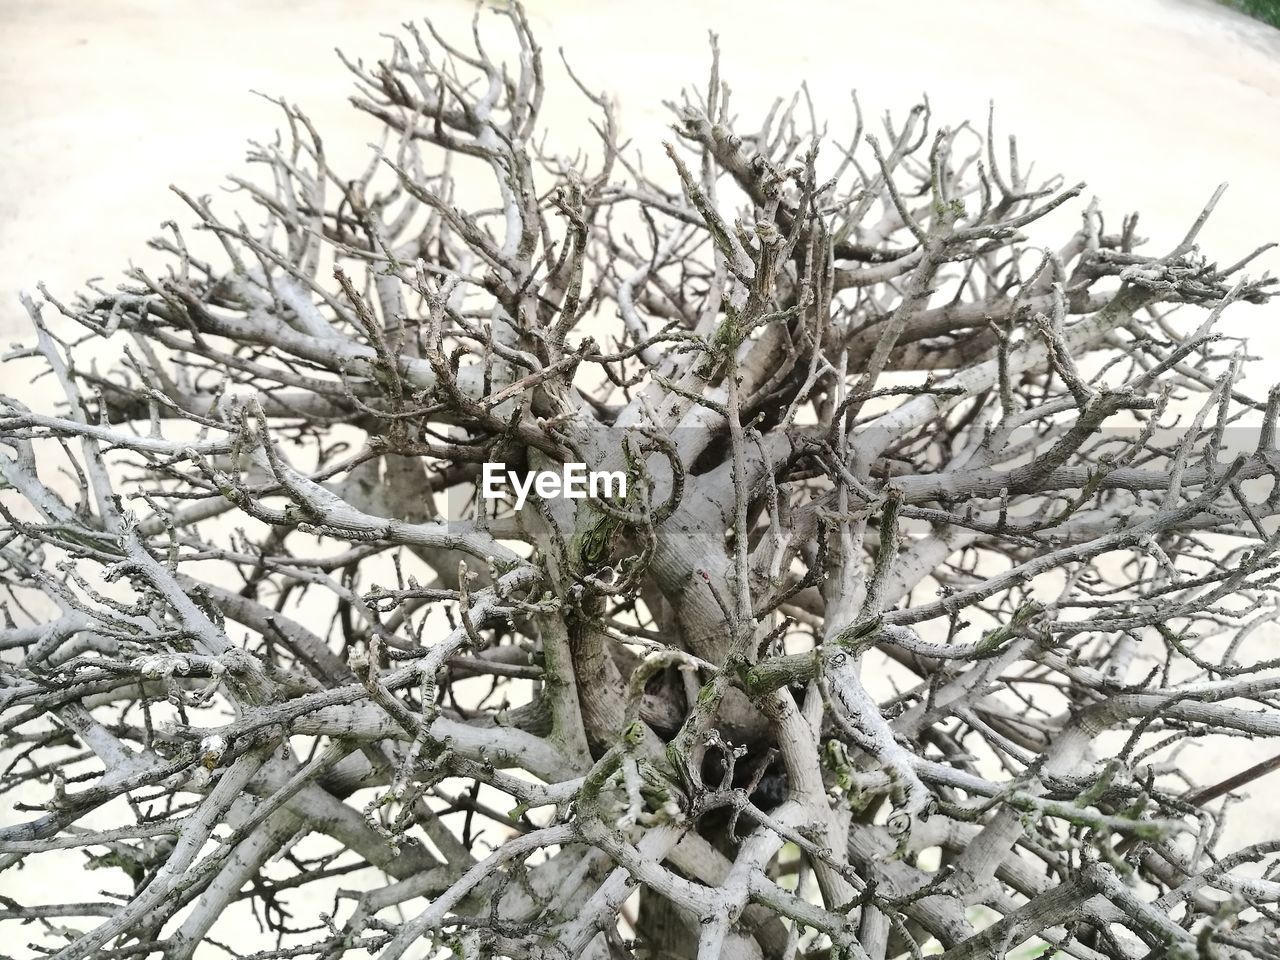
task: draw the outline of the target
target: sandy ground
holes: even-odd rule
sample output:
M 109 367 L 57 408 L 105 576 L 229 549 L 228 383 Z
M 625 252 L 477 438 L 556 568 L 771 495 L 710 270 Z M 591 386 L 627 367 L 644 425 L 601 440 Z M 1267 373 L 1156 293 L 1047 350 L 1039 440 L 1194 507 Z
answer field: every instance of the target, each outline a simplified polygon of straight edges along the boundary
M 1039 170 L 1085 180 L 1114 217 L 1140 209 L 1143 230 L 1162 249 L 1173 245 L 1220 180 L 1232 186 L 1202 237 L 1210 253 L 1227 262 L 1280 233 L 1280 192 L 1274 184 L 1280 147 L 1280 33 L 1210 5 L 1186 0 L 923 0 L 901 3 L 806 0 L 785 5 L 761 0 L 647 0 L 529 0 L 531 18 L 553 66 L 545 120 L 553 129 L 580 131 L 585 103 L 554 62 L 561 45 L 584 81 L 617 97 L 624 132 L 653 152 L 670 116 L 660 103 L 706 77 L 709 27 L 719 32 L 726 76 L 744 121 L 754 122 L 770 101 L 807 79 L 819 110 L 836 128 L 852 118 L 847 91 L 856 87 L 867 112 L 904 108 L 925 90 L 943 122 L 980 121 L 994 98 L 1001 130 L 1018 133 L 1023 157 L 1040 157 Z M 247 90 L 288 95 L 314 117 L 337 161 L 357 170 L 370 134 L 344 102 L 350 85 L 332 47 L 371 59 L 386 49 L 378 34 L 426 12 L 446 28 L 465 29 L 471 6 L 456 2 L 229 0 L 0 0 L 0 278 L 0 329 L 5 343 L 23 336 L 28 324 L 15 295 L 43 280 L 61 297 L 92 276 L 115 277 L 127 262 L 156 263 L 145 242 L 165 219 L 193 220 L 166 185 L 217 194 L 223 174 L 238 168 L 247 138 L 269 138 L 277 122 L 276 109 Z M 1228 329 L 1245 336 L 1271 369 L 1280 361 L 1280 306 L 1235 309 Z M 1232 840 L 1256 840 L 1280 835 L 1280 808 L 1259 795 Z M 1218 751 L 1211 764 L 1222 773 L 1239 768 L 1238 754 Z M 34 399 L 36 387 L 2 382 L 3 389 Z M 50 874 L 27 872 L 21 883 L 51 882 Z M 102 878 L 84 881 L 90 896 Z

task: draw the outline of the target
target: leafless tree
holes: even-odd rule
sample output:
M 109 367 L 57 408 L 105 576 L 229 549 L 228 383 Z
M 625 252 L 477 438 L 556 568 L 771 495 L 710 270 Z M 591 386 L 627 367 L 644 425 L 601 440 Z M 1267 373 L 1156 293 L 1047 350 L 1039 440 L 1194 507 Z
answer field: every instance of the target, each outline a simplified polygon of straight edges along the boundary
M 1134 216 L 1108 231 L 1100 211 L 1054 180 L 1038 186 L 987 126 L 931 129 L 927 102 L 901 116 L 822 135 L 803 90 L 748 133 L 734 119 L 714 48 L 710 84 L 680 102 L 663 162 L 647 169 L 620 140 L 610 99 L 579 83 L 599 138 L 572 159 L 539 148 L 544 62 L 519 6 L 500 10 L 514 53 L 497 58 L 485 20 L 465 46 L 411 25 L 379 63 L 347 62 L 360 88 L 352 103 L 385 127 L 386 140 L 354 180 L 331 168 L 312 122 L 285 101 L 286 135 L 250 154 L 266 176 L 233 181 L 261 209 L 261 225 L 221 219 L 208 200 L 180 192 L 217 255 L 202 256 L 175 223 L 154 244 L 173 266 L 69 303 L 27 301 L 36 343 L 7 357 L 6 383 L 35 370 L 58 384 L 58 408 L 0 399 L 4 792 L 15 813 L 0 831 L 2 941 L 60 959 L 237 955 L 227 908 L 248 900 L 269 944 L 251 957 L 921 957 L 1223 958 L 1280 956 L 1280 840 L 1219 850 L 1232 798 L 1273 761 L 1194 783 L 1178 752 L 1194 738 L 1264 740 L 1280 733 L 1275 633 L 1280 393 L 1245 393 L 1243 345 L 1214 328 L 1229 303 L 1265 301 L 1269 283 L 1203 257 L 1195 242 L 1213 201 L 1167 254 L 1142 254 Z M 485 463 L 526 477 L 570 463 L 623 474 L 626 495 L 481 497 Z M 84 904 L 23 883 L 22 869 L 62 850 L 127 882 Z M 1077 204 L 1080 226 L 1058 247 L 1033 244 L 1023 229 Z M 476 172 L 488 172 L 487 196 L 463 197 Z

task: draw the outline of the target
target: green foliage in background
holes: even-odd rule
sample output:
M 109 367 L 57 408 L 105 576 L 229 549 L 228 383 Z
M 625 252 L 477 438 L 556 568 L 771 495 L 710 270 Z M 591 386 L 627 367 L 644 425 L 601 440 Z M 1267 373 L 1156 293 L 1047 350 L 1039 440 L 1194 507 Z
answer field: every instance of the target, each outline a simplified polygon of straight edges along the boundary
M 1280 29 L 1280 0 L 1224 0 L 1225 4 Z

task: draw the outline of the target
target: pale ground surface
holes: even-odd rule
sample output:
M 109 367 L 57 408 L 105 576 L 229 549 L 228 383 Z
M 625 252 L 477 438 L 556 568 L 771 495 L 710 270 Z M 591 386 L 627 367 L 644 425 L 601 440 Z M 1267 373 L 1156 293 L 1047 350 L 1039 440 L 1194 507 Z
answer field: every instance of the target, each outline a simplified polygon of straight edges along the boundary
M 847 92 L 856 86 L 869 117 L 888 107 L 900 111 L 927 90 L 941 122 L 982 121 L 989 98 L 997 101 L 999 130 L 1018 133 L 1023 158 L 1040 158 L 1039 170 L 1086 180 L 1115 220 L 1133 208 L 1142 211 L 1142 232 L 1163 250 L 1174 244 L 1219 181 L 1232 186 L 1202 237 L 1204 247 L 1225 262 L 1280 234 L 1280 192 L 1274 188 L 1280 147 L 1280 34 L 1207 4 L 1175 0 L 920 0 L 906 3 L 859 2 L 723 2 L 587 0 L 530 0 L 531 17 L 551 68 L 546 123 L 571 132 L 560 139 L 567 148 L 582 133 L 584 102 L 563 76 L 554 53 L 562 45 L 585 83 L 616 95 L 623 131 L 654 157 L 669 118 L 660 101 L 677 96 L 681 85 L 705 83 L 708 27 L 719 31 L 724 65 L 745 130 L 757 123 L 771 99 L 808 80 L 819 111 L 837 132 L 852 116 Z M 295 100 L 315 119 L 335 165 L 358 171 L 370 131 L 345 104 L 349 78 L 331 51 L 339 43 L 351 56 L 378 57 L 386 48 L 378 34 L 428 12 L 451 34 L 465 36 L 471 6 L 458 2 L 174 0 L 0 0 L 0 300 L 0 343 L 24 337 L 28 324 L 15 295 L 43 280 L 61 297 L 95 274 L 113 280 L 126 262 L 156 263 L 144 242 L 171 216 L 185 226 L 194 219 L 165 185 L 216 195 L 224 173 L 238 169 L 246 138 L 268 139 L 277 122 L 275 108 L 245 92 L 250 88 Z M 20 892 L 27 901 L 95 896 L 106 875 L 78 875 L 73 857 L 0 878 L 0 892 Z M 1231 325 L 1267 363 L 1258 373 L 1275 380 L 1280 354 L 1280 306 L 1235 309 Z M 1266 799 L 1276 783 L 1260 784 L 1228 841 L 1256 841 L 1280 835 L 1280 807 Z M 1249 763 L 1239 748 L 1230 745 L 1199 751 L 1203 775 L 1215 779 Z M 36 387 L 0 382 L 0 388 L 39 403 Z M 20 956 L 27 937 L 6 923 L 17 942 L 0 945 Z M 30 884 L 58 884 L 58 895 L 32 896 Z M 1074 225 L 1068 218 L 1055 225 L 1060 240 Z

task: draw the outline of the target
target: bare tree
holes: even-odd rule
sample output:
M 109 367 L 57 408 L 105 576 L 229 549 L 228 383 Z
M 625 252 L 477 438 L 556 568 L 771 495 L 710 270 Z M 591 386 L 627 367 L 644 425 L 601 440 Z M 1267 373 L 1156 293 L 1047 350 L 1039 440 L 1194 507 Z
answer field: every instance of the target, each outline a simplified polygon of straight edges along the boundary
M 736 127 L 714 53 L 709 85 L 681 102 L 659 174 L 622 147 L 609 99 L 583 86 L 599 139 L 574 160 L 538 148 L 543 61 L 519 6 L 502 10 L 515 50 L 506 60 L 411 25 L 384 61 L 354 64 L 357 106 L 388 134 L 356 179 L 334 171 L 308 117 L 283 101 L 288 134 L 250 155 L 268 176 L 233 182 L 261 208 L 262 225 L 221 219 L 207 200 L 179 192 L 217 248 L 205 257 L 174 223 L 155 244 L 173 266 L 68 304 L 27 302 L 37 341 L 7 358 L 11 375 L 38 369 L 62 392 L 58 410 L 1 400 L 4 791 L 17 814 L 0 831 L 3 939 L 60 959 L 237 954 L 225 912 L 248 900 L 269 943 L 252 957 L 921 957 L 1029 956 L 1218 958 L 1280 955 L 1278 840 L 1218 850 L 1232 797 L 1276 762 L 1193 783 L 1178 751 L 1194 738 L 1274 738 L 1280 731 L 1274 640 L 1279 393 L 1246 394 L 1244 346 L 1214 329 L 1229 303 L 1265 301 L 1269 285 L 1201 256 L 1195 241 L 1213 202 L 1165 255 L 1140 254 L 1135 216 L 1109 231 L 1092 203 L 1060 248 L 1033 244 L 1022 232 L 1081 192 L 1031 181 L 1015 150 L 967 124 L 931 133 L 928 103 L 865 134 L 861 116 L 838 140 L 822 137 L 803 91 L 748 134 Z M 82 851 L 86 867 L 121 870 L 125 886 L 82 904 L 22 884 L 20 869 L 56 851 Z M 613 478 L 613 493 L 566 497 L 565 464 Z M 464 171 L 488 171 L 487 196 L 465 197 Z

